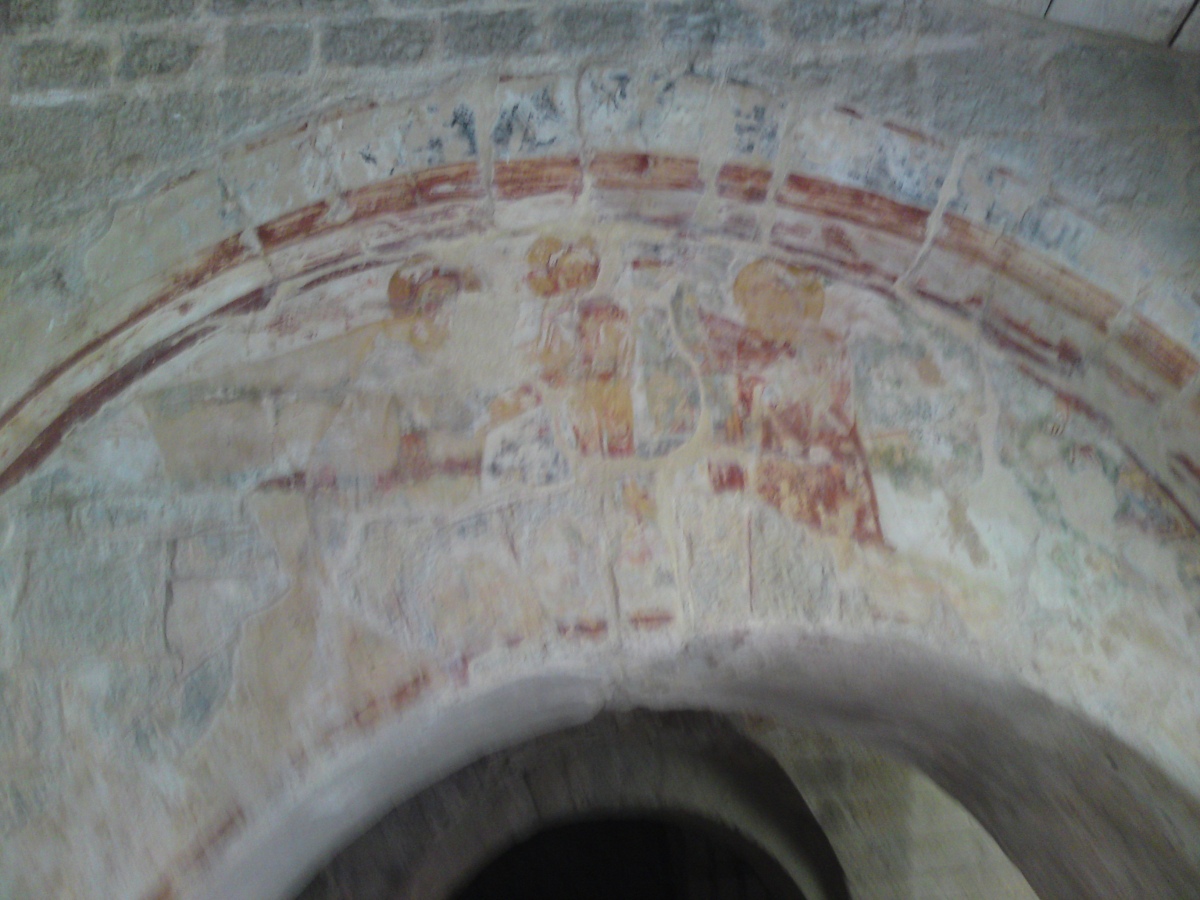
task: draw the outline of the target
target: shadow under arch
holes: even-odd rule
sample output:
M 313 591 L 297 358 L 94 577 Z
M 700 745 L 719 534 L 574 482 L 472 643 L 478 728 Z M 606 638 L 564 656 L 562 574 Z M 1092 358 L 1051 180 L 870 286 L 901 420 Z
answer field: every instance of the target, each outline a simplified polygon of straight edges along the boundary
M 1144 757 L 1109 734 L 1020 683 L 993 680 L 959 661 L 908 644 L 845 640 L 839 637 L 741 631 L 698 638 L 677 652 L 576 663 L 565 659 L 438 701 L 435 697 L 378 730 L 317 787 L 246 832 L 206 874 L 204 897 L 255 900 L 285 896 L 301 888 L 323 862 L 392 807 L 487 754 L 586 722 L 606 709 L 708 710 L 729 713 L 757 713 L 851 737 L 919 768 L 980 821 L 1041 897 L 1110 898 L 1120 896 L 1190 897 L 1200 882 L 1200 806 Z
M 591 856 L 570 834 L 600 850 L 608 840 L 641 857 L 648 873 L 655 868 L 653 856 L 623 836 L 623 829 L 644 829 L 643 837 L 660 844 L 689 842 L 723 853 L 725 876 L 751 881 L 778 900 L 850 900 L 844 872 L 829 839 L 789 775 L 770 753 L 723 718 L 700 713 L 654 713 L 638 709 L 627 713 L 603 713 L 585 724 L 552 733 L 490 755 L 457 772 L 391 811 L 327 866 L 335 897 L 346 891 L 362 900 L 393 895 L 413 900 L 465 899 L 509 883 L 521 895 L 509 853 L 532 863 L 533 845 L 549 842 L 587 862 Z M 673 878 L 654 873 L 662 889 L 686 888 L 682 854 L 676 852 Z M 306 900 L 324 897 L 321 877 L 300 895 Z M 611 884 L 609 897 L 643 889 L 634 877 L 623 889 Z M 622 878 L 604 870 L 620 863 L 612 857 L 608 866 L 594 866 L 597 879 Z M 589 886 L 589 896 L 607 896 L 595 886 Z

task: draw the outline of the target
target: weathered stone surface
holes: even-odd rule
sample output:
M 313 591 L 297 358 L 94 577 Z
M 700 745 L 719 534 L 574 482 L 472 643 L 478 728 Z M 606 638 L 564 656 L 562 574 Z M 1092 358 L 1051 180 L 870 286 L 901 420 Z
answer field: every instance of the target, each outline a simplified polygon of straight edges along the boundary
M 491 132 L 491 139 L 498 157 L 503 160 L 521 156 L 566 155 L 578 152 L 578 139 L 575 133 L 577 118 L 572 84 L 561 80 L 555 82 L 531 84 L 525 90 L 518 85 L 506 86 L 500 98 L 500 111 Z
M 1110 50 L 1098 47 L 1082 47 L 1063 50 L 1050 61 L 1049 70 L 1058 86 L 1060 103 L 1071 122 L 1087 125 L 1118 122 L 1125 128 L 1170 127 L 1178 122 L 1178 110 L 1191 107 L 1195 100 L 1195 87 L 1189 87 L 1187 70 L 1182 59 L 1135 49 Z
M 823 43 L 874 40 L 896 33 L 901 24 L 905 8 L 900 4 L 891 2 L 861 2 L 857 0 L 848 3 L 830 2 L 826 0 L 798 3 L 779 8 L 772 14 L 772 24 L 793 41 L 804 43 Z
M 298 74 L 307 69 L 310 59 L 313 39 L 311 29 L 305 25 L 286 26 L 261 25 L 253 26 L 232 27 L 225 32 L 225 65 L 230 74 L 241 75 L 265 73 Z
M 537 486 L 555 485 L 570 479 L 570 464 L 563 452 L 556 446 L 554 424 L 545 410 L 535 409 L 491 430 L 485 442 L 482 467 L 484 489 L 497 489 L 513 483 Z
M 124 43 L 123 54 L 117 69 L 118 77 L 127 80 L 142 78 L 178 75 L 190 69 L 199 56 L 202 45 L 196 41 L 184 38 L 170 38 L 150 37 L 135 34 Z
M 106 21 L 111 20 L 137 22 L 156 20 L 187 15 L 192 12 L 196 5 L 196 0 L 80 0 L 78 16 L 85 21 Z
M 413 19 L 409 20 L 370 19 L 359 22 L 329 27 L 321 38 L 322 56 L 325 63 L 333 65 L 393 67 L 413 64 L 424 57 L 434 38 L 434 30 L 432 24 L 424 20 Z
M 0 35 L 20 30 L 35 28 L 52 24 L 57 17 L 57 0 L 15 0 L 5 5 L 0 15 Z
M 555 18 L 553 40 L 556 46 L 579 47 L 616 47 L 627 46 L 639 40 L 645 26 L 645 17 L 641 5 L 633 3 L 616 2 L 599 5 L 586 4 L 564 8 L 558 11 Z
M 180 158 L 195 148 L 195 135 L 212 127 L 215 111 L 213 99 L 202 93 L 179 91 L 160 98 L 120 101 L 105 109 L 99 123 L 105 152 L 120 172 L 131 171 L 151 163 Z
M 101 86 L 109 80 L 109 52 L 104 45 L 97 43 L 77 43 L 43 40 L 30 43 L 20 47 L 16 67 L 16 85 L 18 89 L 32 90 L 62 88 L 88 88 Z
M 928 121 L 939 131 L 954 134 L 1016 131 L 1038 127 L 1045 119 L 1045 86 L 1037 72 L 1038 58 L 1019 54 L 1010 48 L 1002 52 L 978 51 L 929 55 L 918 63 Z
M 752 46 L 761 44 L 761 25 L 756 15 L 730 0 L 703 0 L 693 3 L 658 3 L 653 9 L 662 32 L 663 45 L 668 48 L 703 48 L 735 43 L 746 43 Z
M 52 545 L 30 549 L 30 578 L 24 586 L 25 594 L 39 597 L 38 603 L 21 604 L 16 619 L 22 653 L 41 656 L 67 649 L 88 654 L 122 646 L 134 650 L 153 638 L 155 621 L 161 614 L 164 586 L 164 557 L 160 545 L 93 540 L 86 545 Z
M 330 13 L 364 11 L 369 8 L 368 0 L 214 0 L 213 7 L 214 11 L 220 14 L 257 13 L 266 12 L 289 12 L 300 11 L 316 13 Z
M 453 56 L 473 58 L 512 54 L 535 50 L 540 37 L 530 12 L 525 9 L 492 13 L 464 12 L 450 14 L 443 19 L 444 44 Z

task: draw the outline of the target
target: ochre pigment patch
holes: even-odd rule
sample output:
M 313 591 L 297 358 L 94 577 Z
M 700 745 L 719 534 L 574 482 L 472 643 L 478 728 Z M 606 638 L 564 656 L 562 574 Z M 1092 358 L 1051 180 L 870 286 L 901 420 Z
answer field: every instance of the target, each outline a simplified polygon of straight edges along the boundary
M 617 457 L 632 455 L 634 451 L 633 434 L 633 408 L 629 381 L 625 379 L 587 379 L 577 386 L 573 393 L 570 409 L 571 426 L 578 452 L 585 456 L 594 455 Z
M 594 242 L 589 237 L 574 243 L 566 243 L 554 237 L 544 236 L 536 240 L 528 250 L 526 258 L 531 268 L 526 280 L 533 292 L 542 297 L 551 297 L 570 292 L 584 291 L 594 286 L 599 275 L 600 259 L 596 252 Z
M 826 534 L 850 537 L 860 543 L 882 544 L 882 538 L 869 485 L 857 460 L 839 461 L 816 465 L 796 462 L 785 458 L 765 456 L 759 460 L 754 473 L 754 486 L 759 497 L 790 518 Z
M 804 330 L 820 319 L 825 303 L 823 279 L 812 271 L 769 258 L 762 258 L 742 268 L 735 279 L 733 286 L 734 300 L 743 313 L 746 325 L 770 339 L 790 343 L 796 341 Z

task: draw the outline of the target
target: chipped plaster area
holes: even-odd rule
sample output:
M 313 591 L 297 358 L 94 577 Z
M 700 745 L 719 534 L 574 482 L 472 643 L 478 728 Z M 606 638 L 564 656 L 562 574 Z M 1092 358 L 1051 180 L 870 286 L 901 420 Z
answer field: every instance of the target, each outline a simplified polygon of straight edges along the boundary
M 597 667 L 669 653 L 707 634 L 772 632 L 904 639 L 1025 683 L 1110 728 L 1190 784 L 1200 764 L 1196 589 L 1200 567 L 1193 526 L 1104 428 L 948 319 L 920 317 L 893 298 L 750 249 L 704 240 L 653 241 L 640 227 L 576 216 L 547 231 L 519 228 L 462 237 L 281 287 L 247 324 L 156 370 L 70 435 L 32 483 L 3 499 L 10 526 L 4 547 L 6 694 L 25 718 L 4 815 L 11 843 L 40 861 L 18 877 L 68 893 L 97 878 L 128 894 L 206 823 L 212 843 L 323 770 L 346 748 L 410 707 L 564 660 Z M 136 848 L 116 858 L 61 854 L 103 827 L 111 836 L 90 846 Z M 112 817 L 113 805 L 141 811 L 137 818 Z

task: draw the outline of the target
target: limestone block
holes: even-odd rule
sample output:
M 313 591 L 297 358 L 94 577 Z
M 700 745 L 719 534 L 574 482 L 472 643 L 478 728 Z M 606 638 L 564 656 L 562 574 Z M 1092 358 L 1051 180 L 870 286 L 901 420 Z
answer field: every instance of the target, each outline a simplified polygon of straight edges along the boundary
M 317 142 L 330 161 L 332 176 L 341 189 L 350 190 L 397 176 L 407 171 L 408 163 L 404 137 L 416 114 L 411 108 L 387 106 L 377 109 L 340 109 L 326 116 L 320 123 Z
M 208 92 L 191 87 L 183 87 L 152 97 L 131 96 L 115 100 L 101 108 L 102 147 L 112 168 L 127 177 L 140 173 L 143 180 L 163 163 L 180 160 L 198 152 L 215 150 L 216 98 Z
M 128 403 L 104 410 L 95 420 L 78 428 L 64 447 L 61 459 L 67 468 L 78 474 L 79 479 L 96 486 L 111 486 L 141 484 L 159 477 L 163 474 L 163 460 L 149 420 L 143 408 L 138 403 Z
M 660 310 L 652 310 L 640 317 L 638 324 L 636 376 L 632 397 L 636 454 L 643 457 L 658 457 L 666 455 L 691 439 L 698 425 L 701 398 L 698 378 L 675 345 L 667 313 Z
M 1121 48 L 1083 45 L 1062 50 L 1049 62 L 1048 71 L 1057 83 L 1059 100 L 1066 115 L 1073 123 L 1101 127 L 1116 120 L 1125 128 L 1175 127 L 1179 122 L 1179 110 L 1192 108 L 1194 90 L 1188 83 L 1189 76 L 1185 56 L 1165 54 L 1150 49 Z M 1162 6 L 1153 0 L 1142 0 L 1139 7 Z M 1143 20 L 1152 27 L 1155 16 L 1151 15 Z M 1171 6 L 1180 7 L 1181 3 L 1170 0 Z
M 266 142 L 230 152 L 224 156 L 219 168 L 219 174 L 228 192 L 253 224 L 264 223 L 323 198 L 333 195 L 336 191 L 331 162 L 326 154 L 319 151 L 315 135 L 310 129 L 303 129 Z
M 277 456 L 273 409 L 260 398 L 212 400 L 184 396 L 162 395 L 149 401 L 146 410 L 170 478 L 187 483 L 222 482 L 269 468 Z
M 886 474 L 895 484 L 918 491 L 937 485 L 963 491 L 980 476 L 983 464 L 980 423 L 985 413 L 982 373 L 976 356 L 949 347 L 913 342 L 898 345 L 877 340 L 867 333 L 851 341 L 857 421 L 873 472 Z
M 922 88 L 923 120 L 929 122 L 940 134 L 963 135 L 1030 130 L 1048 122 L 1045 81 L 1038 70 L 1043 58 L 1038 53 L 1009 45 L 1002 49 L 978 48 L 966 51 L 931 54 L 918 60 L 918 82 Z
M 771 19 L 771 25 L 792 41 L 802 44 L 823 44 L 841 42 L 862 42 L 884 38 L 896 33 L 901 26 L 904 9 L 901 4 L 888 2 L 841 2 L 826 0 L 784 6 L 774 10 Z
M 422 573 L 415 578 L 415 594 L 426 608 L 424 618 L 432 628 L 439 650 L 448 658 L 459 654 L 469 658 L 505 642 L 519 642 L 539 634 L 545 625 L 544 611 L 529 581 L 530 574 L 513 553 L 508 528 L 498 516 L 482 516 L 453 525 L 436 538 L 440 546 L 430 557 Z
M 111 20 L 140 22 L 187 15 L 195 7 L 195 0 L 134 0 L 130 3 L 125 0 L 84 0 L 80 5 L 79 17 L 85 21 L 104 21 Z
M 1142 284 L 1142 272 L 1147 265 L 1136 247 L 1116 240 L 1102 229 L 1097 221 L 1065 202 L 1045 195 L 1037 185 L 986 156 L 971 155 L 966 158 L 955 182 L 948 186 L 948 210 L 1014 238 L 1056 261 L 1087 275 L 1088 279 L 1124 300 L 1131 300 Z
M 446 50 L 450 56 L 474 59 L 531 52 L 536 52 L 542 39 L 530 10 L 513 10 L 492 13 L 480 12 L 454 12 L 444 16 L 442 25 Z
M 693 3 L 657 3 L 654 12 L 661 31 L 663 47 L 670 50 L 701 50 L 721 47 L 731 44 L 744 44 L 755 47 L 763 44 L 762 24 L 756 14 L 729 0 L 704 0 Z
M 9 5 L 4 14 L 4 18 L 0 20 L 0 33 L 10 33 L 14 31 L 35 28 L 52 24 L 57 15 L 56 3 L 51 0 L 20 0 Z
M 129 81 L 146 78 L 178 76 L 188 71 L 200 56 L 203 45 L 198 39 L 181 37 L 148 37 L 135 34 L 123 42 L 123 53 L 117 69 L 118 78 Z
M 399 20 L 378 18 L 333 25 L 326 28 L 321 40 L 322 58 L 327 66 L 379 67 L 390 68 L 413 65 L 425 57 L 437 33 L 432 22 L 422 19 Z
M 605 498 L 606 525 L 615 553 L 611 566 L 617 607 L 623 625 L 637 633 L 647 634 L 674 627 L 683 617 L 683 596 L 677 583 L 675 558 L 669 536 L 669 526 L 664 527 L 660 515 L 657 485 L 650 477 L 630 477 L 620 481 Z
M 840 112 L 827 112 L 807 116 L 797 122 L 788 134 L 786 165 L 813 174 L 825 176 L 837 182 L 865 188 L 903 202 L 930 209 L 936 205 L 944 180 L 949 172 L 952 155 L 951 149 L 936 139 L 895 125 L 877 122 Z
M 312 52 L 313 36 L 311 28 L 306 25 L 265 25 L 234 26 L 226 30 L 224 63 L 227 71 L 236 76 L 264 74 L 299 75 L 308 68 Z
M 16 65 L 16 86 L 18 90 L 43 90 L 69 88 L 94 88 L 108 83 L 109 53 L 107 47 L 98 43 L 75 43 L 41 40 L 20 47 Z
M 601 515 L 600 503 L 594 495 L 574 491 L 537 503 L 523 504 L 514 511 L 513 520 L 506 526 L 512 533 L 520 565 L 528 575 L 530 590 L 557 634 L 570 640 L 600 640 L 616 629 L 616 608 L 609 562 L 610 547 L 595 538 L 593 530 Z
M 215 655 L 227 649 L 236 636 L 240 625 L 249 616 L 264 609 L 272 598 L 270 590 L 258 589 L 255 584 L 238 578 L 192 578 L 173 581 L 169 606 L 166 613 L 166 639 L 169 652 L 178 659 L 183 670 L 189 672 Z
M 1179 33 L 1173 45 L 1174 49 L 1193 52 L 1200 52 L 1200 18 L 1193 12 Z
M 414 522 L 380 520 L 365 523 L 353 546 L 353 554 L 347 557 L 339 578 L 348 585 L 349 604 L 354 613 L 376 633 L 408 641 L 411 645 L 435 646 L 436 636 L 430 632 L 431 624 L 423 615 L 425 611 L 417 594 L 417 574 L 426 563 L 421 555 L 429 548 L 430 537 L 428 528 Z
M 164 558 L 161 546 L 155 542 L 106 541 L 101 534 L 89 541 L 66 541 L 65 533 L 54 543 L 29 549 L 29 574 L 14 622 L 22 654 L 29 658 L 52 658 L 64 652 L 103 652 L 118 648 L 141 648 L 154 639 L 155 623 L 160 620 L 165 584 Z
M 726 126 L 729 154 L 748 160 L 772 161 L 776 158 L 783 140 L 788 112 L 785 101 L 764 91 L 743 87 L 714 97 L 709 114 L 714 114 L 718 108 L 725 108 L 731 120 Z
M 250 249 L 241 245 L 237 235 L 243 223 L 236 203 L 226 196 L 217 175 L 210 171 L 189 177 L 156 194 L 150 202 L 118 208 L 110 227 L 102 238 L 91 246 L 85 260 L 85 273 L 102 297 L 117 297 L 146 282 L 160 283 L 164 275 L 191 266 L 227 266 L 239 256 L 250 256 Z M 229 239 L 221 258 L 214 255 L 214 248 Z
M 644 34 L 645 18 L 642 6 L 636 3 L 617 2 L 600 5 L 582 5 L 570 6 L 557 10 L 553 20 L 553 39 L 556 46 L 591 49 L 600 47 L 620 49 L 637 43 Z
M 1200 295 L 1194 287 L 1174 281 L 1159 280 L 1149 283 L 1137 298 L 1134 309 L 1137 314 L 1155 327 L 1164 337 L 1170 335 L 1172 340 L 1188 350 L 1192 356 L 1200 356 Z
M 502 82 L 497 89 L 496 105 L 498 112 L 489 134 L 497 163 L 520 158 L 554 156 L 572 156 L 578 154 L 580 137 L 577 133 L 578 112 L 576 108 L 573 79 L 556 78 Z
M 484 446 L 482 472 L 482 483 L 485 490 L 496 490 L 513 485 L 550 486 L 568 481 L 571 476 L 571 467 L 568 459 L 556 444 L 553 419 L 546 409 L 537 408 L 495 428 L 488 433 Z
M 1047 15 L 1050 19 L 1072 25 L 1125 35 L 1153 42 L 1164 42 L 1174 34 L 1190 7 L 1186 0 L 1056 0 L 1049 8 Z
M 406 435 L 411 434 L 404 421 L 402 407 L 394 397 L 384 394 L 354 394 L 346 399 L 321 440 L 314 449 L 310 465 L 316 471 L 352 483 L 361 479 L 368 480 L 384 476 L 402 462 L 402 447 Z
M 675 494 L 673 503 L 677 538 L 681 543 L 681 566 L 685 574 L 690 601 L 689 620 L 699 626 L 710 626 L 720 623 L 736 626 L 743 624 L 762 608 L 757 605 L 757 587 L 751 584 L 751 540 L 749 514 L 741 498 L 733 493 L 713 497 L 706 492 L 684 489 Z

